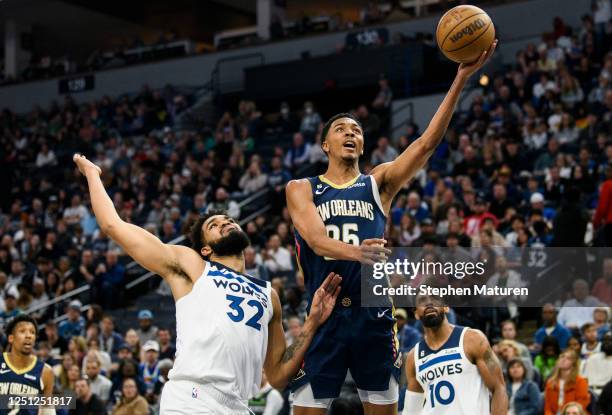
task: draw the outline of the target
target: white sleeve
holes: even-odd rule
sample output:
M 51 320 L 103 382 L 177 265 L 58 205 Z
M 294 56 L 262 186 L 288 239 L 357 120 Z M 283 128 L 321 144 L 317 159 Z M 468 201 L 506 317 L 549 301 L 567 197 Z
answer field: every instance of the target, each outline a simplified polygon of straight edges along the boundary
M 424 402 L 424 393 L 413 392 L 407 390 L 405 396 L 404 403 L 404 407 L 401 415 L 417 415 L 421 414 Z
M 263 415 L 278 415 L 282 409 L 284 405 L 284 400 L 281 394 L 276 390 L 272 389 L 268 395 L 267 394 L 266 405 Z

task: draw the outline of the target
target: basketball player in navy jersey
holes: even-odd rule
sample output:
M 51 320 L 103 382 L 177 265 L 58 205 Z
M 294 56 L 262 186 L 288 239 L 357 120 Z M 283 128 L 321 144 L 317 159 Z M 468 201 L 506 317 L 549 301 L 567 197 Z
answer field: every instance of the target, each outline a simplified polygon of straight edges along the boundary
M 479 414 L 506 415 L 508 410 L 508 402 L 502 369 L 485 335 L 478 330 L 450 324 L 445 316 L 449 310 L 442 298 L 431 296 L 416 296 L 415 318 L 422 322 L 424 329 L 424 337 L 409 353 L 406 362 L 406 371 L 408 384 L 403 415 L 470 415 Z
M 40 360 L 33 354 L 37 333 L 37 326 L 35 320 L 27 315 L 19 315 L 9 321 L 6 327 L 6 333 L 8 337 L 9 351 L 2 354 L 0 358 L 0 396 L 12 396 L 21 395 L 36 396 L 40 395 L 51 396 L 54 385 L 54 375 L 51 367 Z M 55 410 L 43 408 L 39 410 L 29 409 L 19 409 L 14 407 L 10 409 L 1 409 L 0 414 L 54 414 Z
M 343 275 L 342 291 L 333 314 L 317 333 L 306 354 L 302 368 L 292 383 L 295 415 L 322 415 L 339 393 L 348 369 L 356 383 L 366 415 L 397 414 L 398 382 L 401 363 L 395 332 L 391 306 L 382 308 L 361 308 L 360 263 L 371 263 L 390 251 L 382 247 L 386 216 L 397 193 L 426 164 L 445 134 L 461 92 L 469 77 L 479 70 L 493 53 L 496 42 L 474 63 L 460 65 L 455 80 L 425 132 L 393 161 L 376 166 L 369 175 L 361 175 L 358 162 L 364 148 L 363 130 L 359 121 L 352 115 L 345 113 L 336 115 L 326 122 L 322 131 L 322 148 L 329 158 L 328 168 L 324 175 L 290 182 L 287 187 L 287 204 L 295 229 L 297 257 L 304 275 L 306 287 L 311 296 L 321 281 L 321 276 L 333 271 Z

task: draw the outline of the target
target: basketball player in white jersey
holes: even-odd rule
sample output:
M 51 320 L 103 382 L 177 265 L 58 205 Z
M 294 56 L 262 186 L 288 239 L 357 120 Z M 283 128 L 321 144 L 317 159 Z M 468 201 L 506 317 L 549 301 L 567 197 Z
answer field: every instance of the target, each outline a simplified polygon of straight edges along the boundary
M 408 382 L 403 415 L 507 415 L 508 403 L 502 369 L 490 346 L 488 340 L 482 332 L 466 327 L 454 326 L 449 323 L 445 315 L 449 310 L 440 297 L 426 296 L 417 296 L 415 316 L 424 325 L 424 337 L 409 353 L 406 364 Z
M 123 221 L 117 213 L 100 179 L 101 169 L 83 156 L 77 154 L 73 158 L 81 173 L 87 177 L 92 207 L 101 230 L 116 242 L 143 267 L 163 277 L 169 284 L 176 302 L 177 334 L 177 346 L 176 359 L 162 393 L 160 410 L 162 414 L 249 414 L 247 400 L 259 391 L 263 367 L 270 384 L 281 390 L 298 370 L 315 331 L 330 316 L 340 289 L 341 276 L 331 273 L 315 294 L 311 311 L 304 324 L 302 332 L 287 349 L 285 341 L 279 297 L 267 282 L 243 274 L 245 268 L 243 251 L 249 244 L 248 237 L 233 219 L 224 214 L 212 213 L 200 218 L 192 230 L 193 248 L 166 244 L 144 229 Z

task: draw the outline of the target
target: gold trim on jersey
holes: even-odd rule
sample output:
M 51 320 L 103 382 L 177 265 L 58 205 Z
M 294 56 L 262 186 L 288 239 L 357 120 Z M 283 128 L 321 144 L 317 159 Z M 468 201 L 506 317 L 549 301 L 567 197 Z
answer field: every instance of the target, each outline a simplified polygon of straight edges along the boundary
M 34 368 L 36 364 L 38 359 L 34 355 L 34 358 L 31 364 L 25 368 L 23 369 L 19 369 L 13 366 L 8 359 L 8 353 L 4 351 L 3 355 L 4 361 L 9 368 L 16 374 L 19 375 L 24 374 L 30 371 Z
M 356 177 L 345 183 L 340 185 L 334 183 L 328 179 L 323 176 L 325 175 L 320 175 L 319 178 L 321 181 L 327 184 L 336 189 L 343 189 L 348 187 L 355 183 L 359 178 L 361 175 L 361 173 L 356 176 Z

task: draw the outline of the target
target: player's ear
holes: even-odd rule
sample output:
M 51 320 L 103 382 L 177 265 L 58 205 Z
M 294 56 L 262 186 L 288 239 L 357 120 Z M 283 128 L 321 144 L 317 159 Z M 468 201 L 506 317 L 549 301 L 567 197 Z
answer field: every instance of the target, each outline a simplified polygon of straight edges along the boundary
M 202 247 L 201 252 L 200 250 L 201 255 L 205 258 L 209 258 L 212 253 L 212 250 L 210 246 L 209 245 L 205 245 L 207 246 Z
M 329 145 L 327 141 L 328 140 L 326 140 L 322 142 L 321 145 L 322 150 L 327 154 L 329 151 Z

